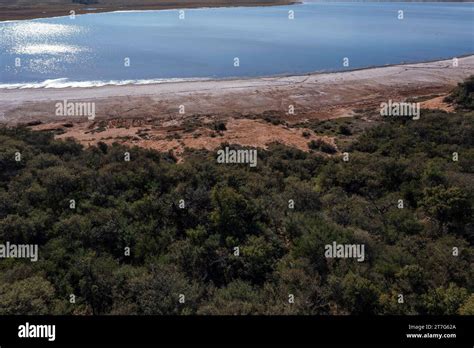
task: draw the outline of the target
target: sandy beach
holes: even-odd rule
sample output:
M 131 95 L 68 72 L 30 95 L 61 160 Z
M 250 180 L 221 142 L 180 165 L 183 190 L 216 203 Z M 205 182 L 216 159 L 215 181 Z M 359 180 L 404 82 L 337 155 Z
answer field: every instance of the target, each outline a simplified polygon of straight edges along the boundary
M 352 116 L 357 110 L 375 108 L 381 103 L 389 100 L 400 101 L 418 97 L 430 97 L 424 107 L 444 107 L 441 96 L 449 92 L 456 84 L 474 73 L 474 55 L 458 59 L 458 66 L 454 68 L 452 60 L 390 66 L 332 73 L 319 73 L 297 76 L 182 82 L 142 85 L 109 86 L 85 88 L 66 88 L 2 89 L 0 95 L 0 120 L 3 124 L 12 125 L 29 123 L 35 125 L 35 129 L 51 129 L 60 130 L 58 138 L 73 137 L 86 145 L 103 141 L 108 142 L 119 141 L 156 149 L 181 151 L 186 147 L 214 148 L 224 141 L 236 142 L 246 145 L 263 146 L 274 141 L 281 141 L 300 148 L 306 149 L 307 140 L 301 138 L 302 131 L 261 121 L 269 116 L 282 120 L 288 125 L 315 119 L 323 119 Z M 85 117 L 59 117 L 55 115 L 55 104 L 64 101 L 95 102 L 96 117 L 92 122 Z M 217 137 L 202 126 L 218 120 L 228 124 L 227 131 Z M 294 109 L 294 114 L 288 114 L 291 105 Z M 185 131 L 195 125 L 192 132 Z M 146 136 L 136 136 L 145 132 Z

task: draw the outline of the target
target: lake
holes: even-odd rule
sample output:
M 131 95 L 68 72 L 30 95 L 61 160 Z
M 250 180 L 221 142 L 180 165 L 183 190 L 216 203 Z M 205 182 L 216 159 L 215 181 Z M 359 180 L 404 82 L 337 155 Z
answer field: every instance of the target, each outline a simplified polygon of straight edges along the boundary
M 306 3 L 292 6 L 188 9 L 183 12 L 176 10 L 115 12 L 19 21 L 0 22 L 0 88 L 27 87 L 54 87 L 156 82 L 183 79 L 247 77 L 342 70 L 407 62 L 414 62 L 456 57 L 474 52 L 474 7 L 472 3 Z

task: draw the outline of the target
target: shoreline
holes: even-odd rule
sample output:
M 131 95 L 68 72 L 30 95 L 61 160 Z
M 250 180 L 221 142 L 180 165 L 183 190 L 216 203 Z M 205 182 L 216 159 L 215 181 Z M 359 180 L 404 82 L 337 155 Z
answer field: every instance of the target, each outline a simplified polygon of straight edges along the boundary
M 461 59 L 465 58 L 474 57 L 474 52 L 450 58 L 438 58 L 413 62 L 406 62 L 382 65 L 378 65 L 356 68 L 350 68 L 338 70 L 318 70 L 299 74 L 291 73 L 287 73 L 259 76 L 238 76 L 215 78 L 217 77 L 196 77 L 174 78 L 159 78 L 128 80 L 111 80 L 107 81 L 103 80 L 68 81 L 64 84 L 76 84 L 76 86 L 67 85 L 58 87 L 52 86 L 44 86 L 46 81 L 52 81 L 67 80 L 67 78 L 48 79 L 40 82 L 31 82 L 4 84 L 0 84 L 0 91 L 15 90 L 44 89 L 83 89 L 109 87 L 122 87 L 171 84 L 198 82 L 203 82 L 236 81 L 240 81 L 260 79 L 287 78 L 296 77 L 304 77 L 323 74 L 328 75 L 333 74 L 354 72 L 366 70 L 424 64 L 442 62 L 448 62 L 455 58 Z M 84 86 L 80 86 L 89 83 L 96 83 L 96 85 Z M 34 87 L 25 87 L 29 85 L 38 85 Z
M 285 6 L 303 3 L 298 0 L 271 0 L 267 2 L 259 0 L 243 0 L 238 2 L 228 3 L 223 0 L 215 3 L 204 0 L 193 3 L 183 3 L 171 1 L 163 4 L 149 5 L 130 5 L 124 4 L 119 6 L 115 5 L 99 4 L 83 5 L 85 4 L 50 5 L 29 7 L 25 6 L 18 7 L 10 6 L 4 7 L 0 13 L 0 22 L 9 22 L 35 19 L 61 17 L 69 16 L 70 10 L 75 11 L 75 15 L 136 11 L 171 10 L 189 9 L 210 8 L 218 8 L 276 6 Z M 100 5 L 95 9 L 94 5 Z
M 257 114 L 273 110 L 281 110 L 293 103 L 303 110 L 298 114 L 302 117 L 311 118 L 317 109 L 320 113 L 314 117 L 334 117 L 329 112 L 335 108 L 361 107 L 378 102 L 382 96 L 397 99 L 395 97 L 444 92 L 467 77 L 474 74 L 474 54 L 464 57 L 459 57 L 459 67 L 453 68 L 451 59 L 428 62 L 365 68 L 339 72 L 320 72 L 311 74 L 299 75 L 195 81 L 185 81 L 154 84 L 130 85 L 108 85 L 99 87 L 63 88 L 32 88 L 2 89 L 0 95 L 0 123 L 13 124 L 40 120 L 44 122 L 58 121 L 54 114 L 54 102 L 65 100 L 94 101 L 97 105 L 98 118 L 129 117 L 154 118 L 167 117 L 176 113 L 176 108 L 180 105 L 186 105 L 188 116 L 210 113 L 223 114 L 237 113 L 244 114 L 248 113 Z

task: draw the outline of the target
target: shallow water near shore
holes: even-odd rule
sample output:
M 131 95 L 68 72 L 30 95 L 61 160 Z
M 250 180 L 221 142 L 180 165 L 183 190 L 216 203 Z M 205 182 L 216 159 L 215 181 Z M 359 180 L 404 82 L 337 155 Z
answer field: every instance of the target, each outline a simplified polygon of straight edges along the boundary
M 108 84 L 140 84 L 197 79 L 267 76 L 285 74 L 301 74 L 317 71 L 332 71 L 456 57 L 474 52 L 473 24 L 474 18 L 474 7 L 472 3 L 306 3 L 292 6 L 188 9 L 184 11 L 185 19 L 180 19 L 180 10 L 116 12 L 81 15 L 74 18 L 62 17 L 0 23 L 0 88 L 71 87 L 84 87 Z M 289 19 L 289 11 L 294 11 L 294 19 Z M 399 10 L 403 10 L 403 19 L 399 19 Z

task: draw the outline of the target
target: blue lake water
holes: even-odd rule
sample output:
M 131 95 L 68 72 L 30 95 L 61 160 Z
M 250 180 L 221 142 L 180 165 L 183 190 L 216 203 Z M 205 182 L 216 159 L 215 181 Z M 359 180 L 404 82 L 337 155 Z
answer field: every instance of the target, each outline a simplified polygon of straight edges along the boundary
M 108 83 L 139 83 L 175 79 L 244 77 L 286 74 L 301 74 L 316 71 L 330 71 L 456 57 L 474 52 L 474 3 L 306 3 L 292 6 L 189 9 L 184 12 L 186 18 L 180 19 L 180 10 L 119 12 L 60 17 L 34 20 L 0 22 L 0 87 L 42 87 L 83 86 Z M 289 19 L 289 10 L 294 11 L 294 19 Z M 234 66 L 235 58 L 239 58 L 239 67 Z M 342 65 L 346 56 L 350 66 Z M 403 10 L 403 19 L 399 19 L 399 10 Z M 126 57 L 131 64 L 126 66 Z

